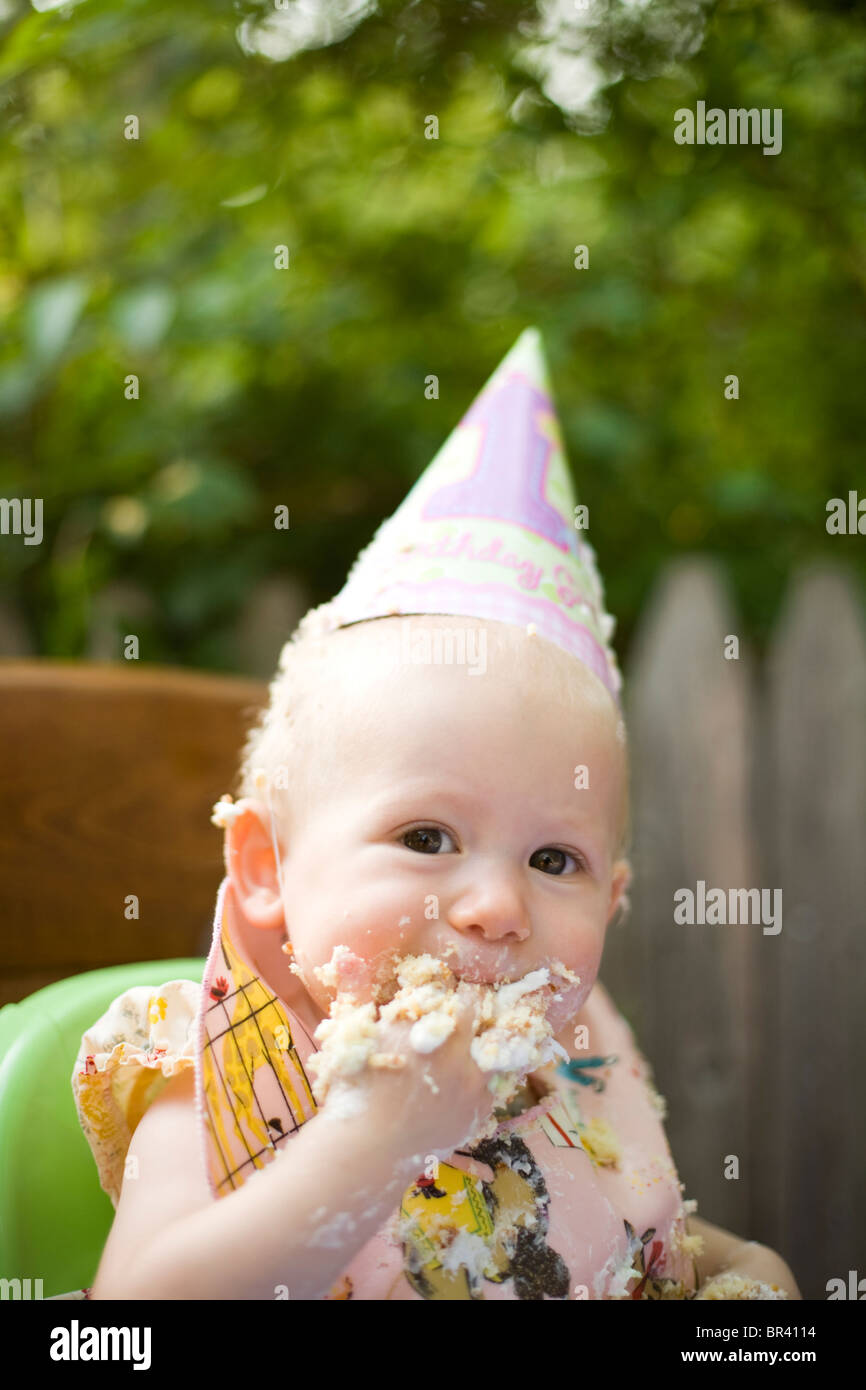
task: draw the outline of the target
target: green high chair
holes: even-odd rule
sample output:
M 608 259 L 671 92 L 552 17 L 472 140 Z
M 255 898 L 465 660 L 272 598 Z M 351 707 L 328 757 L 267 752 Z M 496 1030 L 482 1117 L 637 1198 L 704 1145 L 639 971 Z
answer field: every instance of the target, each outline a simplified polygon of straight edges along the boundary
M 46 1298 L 91 1286 L 115 1214 L 110 1200 L 101 1188 L 93 1155 L 79 1125 L 70 1081 L 82 1034 L 104 1013 L 113 999 L 136 985 L 154 985 L 173 979 L 202 980 L 205 962 L 203 957 L 125 964 L 89 971 L 49 985 L 21 1001 L 0 1007 L 0 1279 L 16 1280 L 42 1281 L 41 1294 Z M 14 1293 L 3 1284 L 3 1297 L 16 1297 Z

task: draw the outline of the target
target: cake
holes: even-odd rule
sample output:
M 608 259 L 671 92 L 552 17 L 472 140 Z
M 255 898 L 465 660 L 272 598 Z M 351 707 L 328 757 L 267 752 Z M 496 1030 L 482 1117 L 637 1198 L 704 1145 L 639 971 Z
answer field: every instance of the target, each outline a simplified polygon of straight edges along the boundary
M 358 1002 L 352 982 L 358 976 L 357 959 L 346 946 L 336 946 L 328 963 L 313 971 L 322 984 L 336 991 L 328 1018 L 320 1023 L 314 1035 L 321 1049 L 310 1058 L 320 1104 L 336 1080 L 355 1076 L 367 1067 L 402 1067 L 408 1057 L 379 1046 L 385 1028 L 397 1022 L 411 1023 L 408 1044 L 416 1053 L 429 1054 L 439 1048 L 456 1029 L 460 1011 L 460 998 L 468 993 L 475 1002 L 471 1056 L 481 1071 L 491 1073 L 488 1089 L 500 1099 L 512 1093 L 526 1074 L 560 1057 L 567 1059 L 569 1054 L 554 1040 L 544 1004 L 556 989 L 550 974 L 576 984 L 579 978 L 557 961 L 552 966 L 534 970 L 521 979 L 499 985 L 469 985 L 458 980 L 445 962 L 429 954 L 393 958 L 393 995 L 386 1003 Z M 386 991 L 380 985 L 380 1000 Z

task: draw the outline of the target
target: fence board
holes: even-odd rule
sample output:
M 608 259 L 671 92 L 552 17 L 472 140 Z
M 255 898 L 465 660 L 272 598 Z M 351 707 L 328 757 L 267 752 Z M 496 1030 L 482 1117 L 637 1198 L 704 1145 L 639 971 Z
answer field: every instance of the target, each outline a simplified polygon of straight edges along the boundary
M 740 660 L 725 660 L 724 639 L 736 631 L 718 567 L 702 559 L 676 564 L 665 574 L 645 614 L 626 679 L 626 707 L 632 750 L 634 865 L 631 918 L 609 932 L 603 975 L 618 1002 L 632 1020 L 669 1107 L 668 1135 L 687 1195 L 698 1198 L 700 1215 L 734 1230 L 744 1229 L 749 1213 L 750 1164 L 745 1086 L 748 962 L 755 928 L 745 926 L 679 925 L 674 921 L 674 891 L 703 881 L 709 887 L 751 886 L 753 870 L 747 829 L 750 663 L 741 643 Z M 725 1155 L 737 1155 L 741 1174 L 736 1182 L 724 1178 Z
M 758 1197 L 767 1234 L 761 1237 L 781 1250 L 796 1272 L 805 1297 L 824 1298 L 829 1277 L 844 1277 L 862 1255 L 866 1216 L 862 1175 L 866 1136 L 862 1098 L 866 1043 L 863 1003 L 866 956 L 866 641 L 862 611 L 852 582 L 842 572 L 821 567 L 800 574 L 793 585 L 768 660 L 768 764 L 775 814 L 766 826 L 769 858 L 784 897 L 784 930 L 760 960 L 762 986 L 778 991 L 778 1014 L 765 1019 L 762 1049 L 772 1083 L 755 1096 L 762 1111 L 768 1161 Z

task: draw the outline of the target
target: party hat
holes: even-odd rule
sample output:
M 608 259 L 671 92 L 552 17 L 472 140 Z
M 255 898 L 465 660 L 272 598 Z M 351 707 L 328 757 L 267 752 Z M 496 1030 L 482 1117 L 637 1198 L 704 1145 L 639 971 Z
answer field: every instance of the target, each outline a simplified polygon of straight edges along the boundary
M 524 626 L 559 645 L 589 666 L 617 700 L 622 680 L 610 642 L 615 620 L 604 609 L 604 596 L 592 546 L 580 535 L 581 509 L 576 508 L 539 331 L 530 326 L 518 339 L 393 516 L 386 520 L 356 560 L 340 593 L 327 606 L 328 626 L 342 627 L 381 616 L 424 614 L 458 615 L 494 619 Z M 303 630 L 316 630 L 315 609 Z

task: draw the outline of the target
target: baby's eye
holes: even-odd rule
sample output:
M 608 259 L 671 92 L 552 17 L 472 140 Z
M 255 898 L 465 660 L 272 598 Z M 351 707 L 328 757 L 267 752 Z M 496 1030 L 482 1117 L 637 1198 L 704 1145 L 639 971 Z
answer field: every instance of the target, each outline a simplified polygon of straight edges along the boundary
M 415 827 L 403 834 L 400 839 L 409 848 L 421 853 L 436 854 L 442 845 L 442 837 L 449 841 L 454 849 L 454 843 L 448 832 L 434 826 Z
M 563 875 L 565 860 L 571 860 L 577 870 L 581 870 L 585 867 L 582 862 L 574 856 L 562 850 L 550 847 L 546 847 L 533 853 L 530 859 L 530 866 L 540 869 L 544 872 L 554 875 Z

